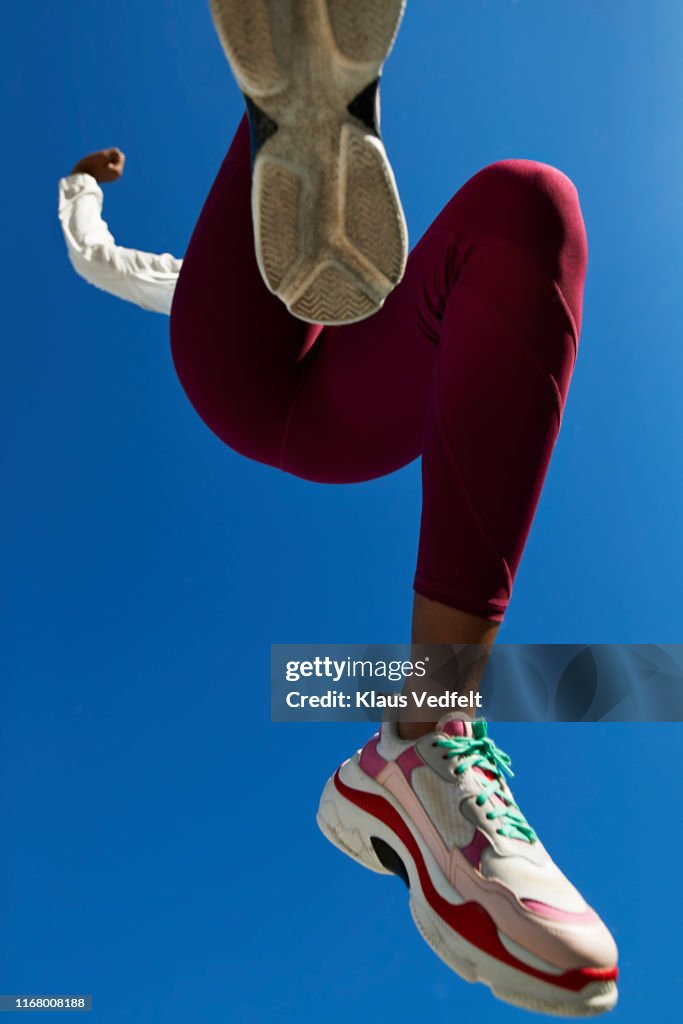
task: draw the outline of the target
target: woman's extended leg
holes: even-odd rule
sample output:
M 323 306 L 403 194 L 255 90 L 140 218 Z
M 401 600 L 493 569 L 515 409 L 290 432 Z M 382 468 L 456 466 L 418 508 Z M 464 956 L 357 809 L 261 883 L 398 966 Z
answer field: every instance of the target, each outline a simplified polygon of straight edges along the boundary
M 502 620 L 554 445 L 576 354 L 586 260 L 585 234 L 575 187 L 562 173 L 543 164 L 512 160 L 488 166 L 465 184 L 436 219 L 411 254 L 404 279 L 377 314 L 363 322 L 322 330 L 293 318 L 263 284 L 254 258 L 249 200 L 249 150 L 247 129 L 243 122 L 208 199 L 187 252 L 172 311 L 173 354 L 180 379 L 198 412 L 215 433 L 238 452 L 306 478 L 324 482 L 350 482 L 381 476 L 423 454 L 423 513 L 415 588 L 419 596 L 416 619 L 425 626 L 420 641 L 444 641 L 439 631 L 451 608 L 486 623 Z M 450 643 L 473 638 L 453 635 Z

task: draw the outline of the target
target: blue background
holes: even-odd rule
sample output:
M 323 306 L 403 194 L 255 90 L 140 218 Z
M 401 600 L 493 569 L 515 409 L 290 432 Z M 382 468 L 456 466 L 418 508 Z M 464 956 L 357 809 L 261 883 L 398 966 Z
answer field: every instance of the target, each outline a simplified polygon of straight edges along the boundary
M 239 458 L 208 433 L 183 396 L 168 355 L 167 321 L 90 289 L 70 271 L 56 219 L 56 182 L 85 151 L 119 144 L 129 156 L 124 181 L 106 189 L 105 214 L 121 243 L 181 254 L 240 113 L 240 102 L 203 4 L 177 0 L 81 1 L 8 6 L 1 33 L 4 127 L 2 281 L 3 582 L 0 987 L 3 992 L 92 991 L 97 1021 L 337 1022 L 414 1018 L 417 1013 L 477 1013 L 494 1022 L 526 1017 L 451 975 L 412 929 L 401 884 L 374 877 L 341 856 L 318 835 L 313 816 L 325 777 L 368 735 L 363 726 L 276 726 L 269 724 L 268 653 L 270 642 L 381 642 L 407 640 L 420 501 L 418 465 L 366 486 L 332 488 L 308 484 Z M 592 248 L 582 349 L 560 440 L 501 639 L 511 642 L 676 642 L 681 571 L 681 251 L 683 235 L 682 6 L 675 0 L 428 0 L 411 4 L 384 82 L 383 123 L 414 241 L 457 187 L 485 163 L 514 155 L 558 164 L 580 188 Z M 497 726 L 496 739 L 514 755 L 519 801 L 557 859 L 614 928 L 623 960 L 622 1001 L 613 1018 L 625 1024 L 680 1004 L 680 827 L 683 797 L 675 779 L 677 726 Z

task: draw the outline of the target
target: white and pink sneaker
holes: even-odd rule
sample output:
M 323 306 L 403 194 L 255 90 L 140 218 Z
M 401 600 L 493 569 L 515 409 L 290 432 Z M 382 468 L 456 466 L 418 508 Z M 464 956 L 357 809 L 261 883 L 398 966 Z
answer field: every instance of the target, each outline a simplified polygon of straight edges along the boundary
M 387 723 L 358 753 L 344 763 L 327 783 L 321 798 L 317 822 L 325 836 L 340 849 L 373 872 L 400 875 L 410 888 L 410 911 L 421 934 L 437 955 L 466 980 L 486 983 L 501 1000 L 535 1011 L 566 1016 L 589 1016 L 612 1009 L 617 1001 L 617 948 L 607 928 L 554 863 L 518 807 L 503 776 L 511 773 L 509 757 L 488 737 L 486 723 L 451 714 L 439 722 L 435 731 L 414 742 L 401 740 L 396 725 Z

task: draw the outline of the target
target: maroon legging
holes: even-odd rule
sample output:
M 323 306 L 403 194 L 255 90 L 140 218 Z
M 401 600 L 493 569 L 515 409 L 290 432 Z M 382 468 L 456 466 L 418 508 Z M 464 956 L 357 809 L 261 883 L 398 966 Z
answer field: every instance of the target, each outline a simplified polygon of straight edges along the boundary
M 571 181 L 552 166 L 513 159 L 485 167 L 463 186 L 435 220 L 410 255 L 405 276 L 378 313 L 356 324 L 322 328 L 296 320 L 263 284 L 254 255 L 250 206 L 250 152 L 248 128 L 242 121 L 193 233 L 177 286 L 171 320 L 173 360 L 184 389 L 201 418 L 227 445 L 244 455 L 309 480 L 332 483 L 363 481 L 390 473 L 422 454 L 423 506 L 415 589 L 427 597 L 489 620 L 502 620 L 554 446 L 577 351 L 587 253 L 585 233 L 577 193 Z

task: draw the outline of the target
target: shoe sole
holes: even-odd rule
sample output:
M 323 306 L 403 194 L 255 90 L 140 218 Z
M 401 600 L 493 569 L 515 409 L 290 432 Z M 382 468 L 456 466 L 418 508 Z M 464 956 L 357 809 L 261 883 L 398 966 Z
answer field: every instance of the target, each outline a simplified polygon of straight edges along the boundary
M 298 319 L 321 324 L 341 324 L 363 319 L 378 310 L 404 273 L 407 254 L 407 229 L 392 170 L 373 117 L 374 87 L 398 30 L 406 0 L 210 0 L 214 24 L 230 66 L 246 99 L 251 118 L 253 147 L 252 204 L 256 257 L 265 283 Z
M 387 791 L 366 776 L 353 759 L 343 765 L 344 779 L 338 773 L 328 781 L 321 798 L 317 822 L 323 834 L 332 844 L 364 867 L 382 874 L 401 874 L 410 891 L 409 907 L 416 927 L 431 949 L 453 970 L 467 981 L 485 983 L 499 999 L 521 1008 L 557 1016 L 576 1017 L 594 1016 L 612 1009 L 618 1000 L 616 981 L 595 978 L 600 972 L 588 970 L 562 973 L 556 968 L 526 954 L 533 963 L 522 961 L 524 951 L 498 929 L 483 907 L 464 900 L 446 879 L 419 835 L 408 828 L 398 805 Z M 469 916 L 474 928 L 487 934 L 489 943 L 499 946 L 508 962 L 503 962 L 466 938 L 446 921 L 443 915 L 454 913 L 465 923 Z M 390 820 L 392 816 L 403 834 L 403 838 L 381 818 L 361 806 L 369 806 Z M 570 987 L 558 984 L 560 976 Z M 520 956 L 510 953 L 515 947 Z

